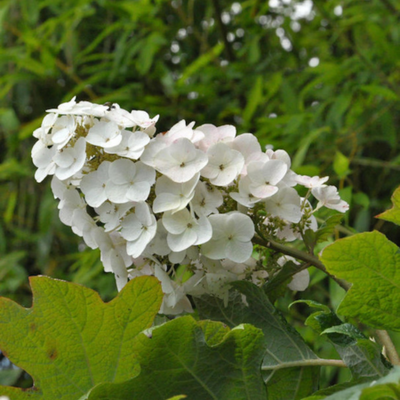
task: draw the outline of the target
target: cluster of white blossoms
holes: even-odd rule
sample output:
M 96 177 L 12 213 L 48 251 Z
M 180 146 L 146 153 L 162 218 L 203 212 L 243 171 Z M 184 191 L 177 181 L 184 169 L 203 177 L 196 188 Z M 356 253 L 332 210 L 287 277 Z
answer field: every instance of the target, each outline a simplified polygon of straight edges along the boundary
M 316 229 L 317 225 L 313 212 L 323 206 L 343 212 L 348 209 L 347 203 L 341 200 L 335 187 L 324 185 L 328 178 L 300 176 L 291 171 L 290 156 L 283 150 L 263 152 L 256 136 L 248 133 L 237 136 L 235 127 L 230 125 L 218 127 L 208 124 L 194 128 L 194 123 L 179 122 L 168 131 L 155 135 L 158 116 L 151 119 L 146 111 L 127 111 L 116 105 L 98 105 L 87 102 L 76 102 L 75 98 L 55 109 L 51 109 L 34 135 L 38 140 L 32 150 L 33 162 L 37 168 L 35 178 L 40 183 L 47 175 L 53 175 L 52 188 L 55 197 L 59 199 L 60 220 L 82 238 L 91 249 L 99 248 L 105 271 L 115 273 L 118 289 L 122 288 L 130 278 L 140 275 L 155 275 L 161 282 L 165 295 L 161 313 L 174 314 L 192 310 L 187 294 L 196 296 L 209 293 L 226 299 L 229 282 L 246 279 L 260 285 L 266 282 L 271 272 L 260 252 L 253 252 L 253 239 L 255 235 L 266 235 L 285 241 L 299 240 L 306 229 Z M 304 290 L 308 284 L 308 272 L 303 271 L 293 277 L 289 287 L 295 290 Z M 309 189 L 306 197 L 302 198 L 293 187 L 299 184 Z M 312 193 L 318 202 L 314 211 L 309 199 Z M 274 264 L 279 267 L 288 259 L 281 259 Z

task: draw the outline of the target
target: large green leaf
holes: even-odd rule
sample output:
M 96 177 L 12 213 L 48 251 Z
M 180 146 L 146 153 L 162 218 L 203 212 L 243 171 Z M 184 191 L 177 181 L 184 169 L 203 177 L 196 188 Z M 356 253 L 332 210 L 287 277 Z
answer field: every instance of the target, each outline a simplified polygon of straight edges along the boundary
M 240 293 L 233 291 L 226 308 L 223 301 L 213 297 L 205 297 L 195 300 L 201 317 L 219 320 L 232 327 L 242 323 L 249 323 L 263 330 L 267 350 L 262 363 L 263 376 L 267 386 L 268 400 L 277 399 L 287 400 L 294 399 L 301 399 L 317 389 L 319 369 L 315 367 L 292 367 L 293 363 L 314 360 L 318 358 L 305 343 L 296 330 L 289 325 L 271 303 L 262 289 L 248 282 L 242 281 L 233 283 L 234 287 L 240 291 Z M 242 302 L 243 294 L 246 298 L 247 306 Z
M 379 232 L 374 231 L 370 233 L 363 233 L 339 240 L 324 249 L 321 259 L 330 273 L 353 284 L 346 296 L 339 307 L 338 313 L 346 316 L 357 317 L 363 322 L 376 328 L 383 329 L 400 330 L 400 255 L 398 247 Z
M 8 395 L 13 400 L 37 399 L 50 400 L 76 400 L 97 384 L 104 382 L 121 382 L 135 376 L 139 370 L 138 362 L 132 355 L 131 349 L 135 337 L 145 329 L 150 327 L 161 305 L 162 295 L 160 284 L 155 277 L 141 277 L 129 282 L 114 300 L 105 304 L 96 292 L 79 285 L 43 277 L 35 277 L 30 279 L 33 296 L 33 307 L 27 310 L 7 298 L 0 298 L 0 348 L 11 361 L 29 373 L 34 381 L 34 388 L 24 391 L 18 388 L 0 387 L 0 395 Z
M 131 349 L 140 362 L 141 370 L 139 376 L 125 383 L 100 385 L 92 390 L 88 396 L 81 399 L 96 400 L 163 400 L 175 395 L 184 394 L 188 399 L 203 400 L 266 400 L 266 390 L 260 371 L 260 367 L 265 349 L 262 331 L 250 325 L 241 325 L 231 330 L 219 322 L 196 322 L 190 315 L 169 322 L 137 337 Z

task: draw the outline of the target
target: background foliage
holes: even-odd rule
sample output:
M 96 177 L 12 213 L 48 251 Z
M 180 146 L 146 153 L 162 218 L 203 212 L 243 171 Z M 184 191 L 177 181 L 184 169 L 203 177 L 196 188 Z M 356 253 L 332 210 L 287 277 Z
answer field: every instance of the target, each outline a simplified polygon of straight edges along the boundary
M 194 120 L 198 123 L 235 124 L 239 132 L 253 132 L 263 144 L 286 149 L 292 157 L 294 170 L 299 173 L 332 177 L 330 182 L 342 188 L 342 197 L 352 205 L 344 223 L 358 231 L 380 229 L 398 244 L 399 234 L 390 225 L 372 218 L 389 206 L 391 194 L 399 182 L 400 158 L 399 153 L 400 7 L 395 0 L 292 1 L 168 0 L 96 0 L 1 0 L 0 5 L 1 38 L 0 62 L 0 293 L 28 306 L 31 297 L 27 276 L 42 274 L 82 283 L 99 291 L 105 300 L 112 298 L 116 293 L 113 276 L 104 274 L 96 252 L 88 252 L 70 230 L 59 222 L 56 203 L 51 194 L 48 181 L 38 185 L 34 180 L 30 152 L 33 144 L 32 131 L 39 126 L 45 110 L 73 97 L 98 103 L 117 102 L 126 109 L 146 109 L 151 115 L 160 114 L 159 130 L 166 130 L 179 119 Z M 305 296 L 336 307 L 343 295 L 336 285 L 323 279 L 323 275 L 313 272 L 312 283 Z M 335 358 L 335 351 L 308 328 L 303 328 L 305 305 L 297 304 L 289 318 L 319 355 Z M 340 381 L 346 378 L 325 369 L 325 381 Z M 293 298 L 288 294 L 278 304 L 285 313 Z

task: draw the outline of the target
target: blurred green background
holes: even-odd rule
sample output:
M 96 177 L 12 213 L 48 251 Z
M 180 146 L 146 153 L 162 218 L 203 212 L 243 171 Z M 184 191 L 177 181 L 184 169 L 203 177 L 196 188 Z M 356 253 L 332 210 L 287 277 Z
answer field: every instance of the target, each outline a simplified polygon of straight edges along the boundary
M 158 131 L 164 131 L 181 119 L 198 123 L 235 124 L 239 133 L 253 132 L 262 144 L 285 149 L 292 157 L 292 168 L 298 173 L 331 177 L 329 183 L 339 186 L 343 198 L 351 204 L 351 210 L 345 218 L 346 225 L 358 231 L 380 229 L 398 244 L 399 234 L 397 228 L 372 218 L 390 206 L 390 196 L 400 181 L 399 127 L 400 123 L 400 4 L 395 0 L 316 0 L 251 0 L 245 1 L 205 0 L 113 0 L 1 0 L 0 5 L 1 45 L 0 58 L 0 292 L 27 307 L 31 304 L 28 276 L 42 274 L 80 283 L 98 290 L 105 300 L 112 298 L 116 292 L 113 276 L 104 274 L 97 251 L 87 251 L 80 240 L 58 220 L 57 204 L 50 191 L 49 177 L 42 184 L 35 183 L 30 151 L 35 141 L 31 133 L 39 126 L 46 110 L 72 98 L 100 103 L 116 102 L 126 109 L 144 109 L 152 116 L 160 114 Z M 310 298 L 336 306 L 343 293 L 314 271 L 311 287 L 304 293 L 288 294 L 281 304 L 281 308 L 295 298 Z M 331 348 L 303 326 L 304 310 L 299 309 L 289 317 L 319 354 L 334 357 Z M 324 371 L 326 381 L 343 380 L 346 375 L 336 376 L 334 371 Z

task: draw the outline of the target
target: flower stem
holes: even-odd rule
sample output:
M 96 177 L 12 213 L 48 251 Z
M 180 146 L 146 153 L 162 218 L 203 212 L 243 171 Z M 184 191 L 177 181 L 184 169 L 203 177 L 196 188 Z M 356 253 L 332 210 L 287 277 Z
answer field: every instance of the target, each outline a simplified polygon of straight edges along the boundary
M 260 368 L 264 371 L 269 370 L 275 370 L 285 368 L 296 367 L 300 367 L 323 366 L 329 366 L 347 368 L 346 364 L 341 360 L 333 359 L 312 359 L 308 360 L 302 360 L 290 362 L 285 362 L 279 365 L 269 366 L 264 366 Z
M 313 255 L 298 249 L 284 245 L 270 238 L 266 239 L 256 235 L 253 239 L 253 242 L 262 246 L 273 249 L 279 252 L 293 257 L 300 260 L 304 261 L 309 264 L 314 266 L 322 271 L 326 274 L 341 286 L 344 290 L 348 291 L 351 285 L 347 282 L 343 280 L 337 278 L 329 273 L 326 268 L 323 264 L 318 258 Z
M 387 331 L 385 330 L 376 330 L 376 335 L 382 345 L 384 346 L 387 357 L 392 364 L 400 366 L 400 358 L 394 345 Z

